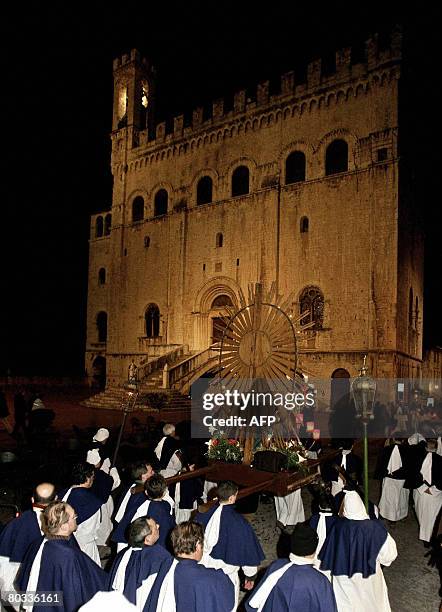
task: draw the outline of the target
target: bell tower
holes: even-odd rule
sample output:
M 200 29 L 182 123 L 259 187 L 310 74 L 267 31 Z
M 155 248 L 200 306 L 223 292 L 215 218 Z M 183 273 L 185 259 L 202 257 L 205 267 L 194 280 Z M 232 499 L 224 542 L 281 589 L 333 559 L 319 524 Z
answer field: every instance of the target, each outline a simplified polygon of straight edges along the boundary
M 145 58 L 141 58 L 140 53 L 134 48 L 130 53 L 114 60 L 113 68 L 114 86 L 113 120 L 112 125 L 113 134 L 118 133 L 122 130 L 127 130 L 127 137 L 128 149 L 138 146 L 140 142 L 140 132 L 145 132 L 145 140 L 149 140 L 154 128 L 155 77 L 154 67 Z

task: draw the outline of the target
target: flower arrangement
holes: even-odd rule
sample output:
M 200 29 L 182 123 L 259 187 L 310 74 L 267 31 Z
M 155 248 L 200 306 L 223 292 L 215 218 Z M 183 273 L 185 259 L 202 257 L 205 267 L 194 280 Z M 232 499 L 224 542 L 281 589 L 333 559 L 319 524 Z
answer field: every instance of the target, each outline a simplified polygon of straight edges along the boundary
M 232 438 L 228 439 L 220 434 L 215 434 L 207 444 L 208 448 L 206 454 L 209 459 L 215 460 L 219 460 L 231 463 L 241 463 L 243 456 L 243 450 L 239 441 Z

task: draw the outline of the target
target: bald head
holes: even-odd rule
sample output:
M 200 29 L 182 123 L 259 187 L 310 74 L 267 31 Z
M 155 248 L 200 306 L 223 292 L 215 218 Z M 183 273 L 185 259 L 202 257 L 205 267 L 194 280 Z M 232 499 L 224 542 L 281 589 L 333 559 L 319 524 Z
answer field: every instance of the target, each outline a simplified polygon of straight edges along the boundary
M 32 499 L 33 503 L 37 503 L 45 506 L 56 499 L 55 485 L 46 482 L 38 485 L 35 489 Z

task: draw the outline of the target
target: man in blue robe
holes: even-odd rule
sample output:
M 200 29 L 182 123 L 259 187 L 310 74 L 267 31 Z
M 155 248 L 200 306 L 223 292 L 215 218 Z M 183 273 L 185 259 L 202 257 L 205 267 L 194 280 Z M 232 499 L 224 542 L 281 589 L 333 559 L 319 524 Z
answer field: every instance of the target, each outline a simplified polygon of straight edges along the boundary
M 338 519 L 337 513 L 334 510 L 333 498 L 325 493 L 324 493 L 319 496 L 319 507 L 318 512 L 313 514 L 309 520 L 309 524 L 316 532 L 318 536 L 318 543 L 315 555 L 314 567 L 319 570 L 320 563 L 318 556 L 329 532 L 334 524 Z M 326 576 L 330 579 L 330 575 L 329 572 L 324 572 Z
M 14 519 L 7 524 L 0 535 L 0 593 L 3 597 L 4 591 L 14 591 L 14 581 L 20 565 L 29 546 L 34 540 L 40 539 L 42 534 L 41 527 L 41 514 L 46 506 L 56 498 L 55 489 L 54 485 L 49 483 L 41 483 L 36 488 L 31 499 L 32 503 L 32 509 L 24 512 L 19 517 Z
M 63 600 L 62 611 L 67 612 L 76 612 L 80 606 L 92 598 L 97 592 L 106 588 L 107 576 L 105 572 L 85 554 L 80 550 L 73 534 L 77 527 L 75 510 L 69 504 L 62 502 L 51 502 L 42 514 L 42 530 L 45 538 L 32 542 L 24 558 L 16 582 L 17 590 L 21 591 L 40 592 L 44 591 L 59 592 Z M 51 605 L 38 604 L 38 612 L 53 612 L 54 606 L 53 601 Z M 32 610 L 32 606 L 26 607 L 27 611 Z
M 62 501 L 69 503 L 74 508 L 77 515 L 77 523 L 78 527 L 75 536 L 82 551 L 91 557 L 100 566 L 100 559 L 97 544 L 98 531 L 100 524 L 102 499 L 98 497 L 92 492 L 92 488 L 95 476 L 95 472 L 94 467 L 86 462 L 73 465 L 71 480 L 72 484 L 68 489 L 64 489 L 58 493 L 58 498 Z
M 148 516 L 155 520 L 160 526 L 159 544 L 165 547 L 170 532 L 175 526 L 175 519 L 170 513 L 170 504 L 163 499 L 167 493 L 167 488 L 165 478 L 159 474 L 154 474 L 150 479 L 145 482 L 144 488 L 144 492 L 134 494 L 128 502 L 125 513 L 112 536 L 112 540 L 118 543 L 117 551 L 119 552 L 127 546 L 126 531 L 127 527 L 136 519 L 143 516 Z
M 321 571 L 331 571 L 332 583 L 339 611 L 344 612 L 391 612 L 386 584 L 382 572 L 381 565 L 389 566 L 397 556 L 396 544 L 380 520 L 370 520 L 358 491 L 347 491 L 345 495 L 341 511 L 341 516 L 331 529 L 319 554 Z
M 146 461 L 141 461 L 134 464 L 131 471 L 132 483 L 125 490 L 118 505 L 118 508 L 114 518 L 115 522 L 119 523 L 122 519 L 132 495 L 144 491 L 144 483 L 155 473 L 151 464 Z
M 199 524 L 190 521 L 181 523 L 172 531 L 171 538 L 173 548 L 176 558 L 163 565 L 156 579 L 151 591 L 143 612 L 177 612 L 181 611 L 192 612 L 229 612 L 234 610 L 235 600 L 233 584 L 222 570 L 210 569 L 200 563 L 203 555 L 204 539 L 203 527 Z
M 137 605 L 138 610 L 143 608 L 156 577 L 164 562 L 172 562 L 172 558 L 165 548 L 157 544 L 159 537 L 159 527 L 155 520 L 149 517 L 140 517 L 130 524 L 128 531 L 128 540 L 129 546 L 118 554 L 110 570 L 109 583 L 109 588 L 122 592 L 129 601 Z
M 95 470 L 91 492 L 103 501 L 100 510 L 100 522 L 96 534 L 96 542 L 97 546 L 106 546 L 109 537 L 113 529 L 113 524 L 111 519 L 114 509 L 114 504 L 111 492 L 119 486 L 121 482 L 116 468 L 104 467 L 104 464 L 97 449 L 89 450 L 87 454 L 86 462 L 94 466 Z
M 332 587 L 328 579 L 319 572 L 314 566 L 318 541 L 318 537 L 314 529 L 303 524 L 298 524 L 293 531 L 291 538 L 291 553 L 289 559 L 278 559 L 271 564 L 258 588 L 251 595 L 245 605 L 247 612 L 308 612 L 338 612 Z
M 253 586 L 259 565 L 265 557 L 257 537 L 250 523 L 236 511 L 234 506 L 238 492 L 238 485 L 230 481 L 221 481 L 217 489 L 218 503 L 206 513 L 197 513 L 195 521 L 201 523 L 205 528 L 204 554 L 201 562 L 207 567 L 212 567 L 216 569 L 222 569 L 229 577 L 235 586 L 235 603 L 237 606 L 239 595 L 239 579 L 238 572 L 241 567 L 246 577 L 244 588 L 249 591 Z

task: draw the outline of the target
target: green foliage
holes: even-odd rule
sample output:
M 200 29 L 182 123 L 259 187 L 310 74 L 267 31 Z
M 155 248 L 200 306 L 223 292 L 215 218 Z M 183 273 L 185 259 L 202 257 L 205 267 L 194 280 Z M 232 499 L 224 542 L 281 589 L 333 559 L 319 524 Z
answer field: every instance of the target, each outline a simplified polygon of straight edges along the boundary
M 230 439 L 215 435 L 208 444 L 208 449 L 206 454 L 209 459 L 225 461 L 231 463 L 241 463 L 243 456 L 243 450 L 238 440 L 234 439 Z

